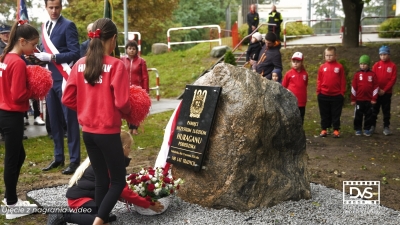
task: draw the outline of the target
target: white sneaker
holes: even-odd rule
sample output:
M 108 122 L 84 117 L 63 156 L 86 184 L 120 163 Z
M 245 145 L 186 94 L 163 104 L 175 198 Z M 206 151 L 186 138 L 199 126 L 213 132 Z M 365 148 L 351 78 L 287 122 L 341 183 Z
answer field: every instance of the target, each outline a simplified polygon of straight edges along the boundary
M 45 123 L 40 116 L 39 116 L 35 118 L 34 121 L 34 125 L 44 126 L 45 124 Z
M 34 213 L 34 212 L 33 208 L 37 208 L 37 206 L 36 204 L 32 204 L 28 201 L 24 201 L 20 199 L 19 198 L 17 203 L 13 205 L 1 206 L 2 208 L 2 212 L 5 211 L 6 211 L 6 219 L 13 219 L 28 215 Z

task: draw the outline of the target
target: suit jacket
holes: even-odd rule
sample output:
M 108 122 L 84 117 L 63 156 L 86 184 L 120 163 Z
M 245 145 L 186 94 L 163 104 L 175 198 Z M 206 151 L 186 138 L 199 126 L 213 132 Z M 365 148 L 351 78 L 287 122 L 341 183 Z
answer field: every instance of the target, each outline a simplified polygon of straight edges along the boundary
M 89 45 L 90 39 L 89 39 L 85 41 L 80 45 L 80 56 L 81 58 L 85 56 Z
M 76 61 L 80 59 L 80 48 L 77 28 L 75 24 L 70 20 L 66 19 L 61 15 L 51 32 L 50 39 L 59 52 L 59 54 L 56 54 L 56 63 L 60 64 L 65 63 L 70 64 L 71 68 Z M 61 74 L 55 66 L 52 60 L 48 65 L 49 70 L 52 72 L 52 77 L 54 81 L 62 81 L 63 79 Z M 43 43 L 43 36 L 42 41 Z M 46 23 L 45 26 L 46 29 Z

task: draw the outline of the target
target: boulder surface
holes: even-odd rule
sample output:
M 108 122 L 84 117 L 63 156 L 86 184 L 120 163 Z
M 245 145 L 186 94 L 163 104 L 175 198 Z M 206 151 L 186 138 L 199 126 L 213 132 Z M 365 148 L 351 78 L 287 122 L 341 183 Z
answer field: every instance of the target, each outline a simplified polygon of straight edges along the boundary
M 174 177 L 182 177 L 185 181 L 178 193 L 179 197 L 188 202 L 211 208 L 225 208 L 244 211 L 260 207 L 270 207 L 284 201 L 306 199 L 311 198 L 310 185 L 307 170 L 306 140 L 295 96 L 276 82 L 270 81 L 247 69 L 233 66 L 225 63 L 219 63 L 211 71 L 198 79 L 193 85 L 208 86 L 221 86 L 222 90 L 216 110 L 213 127 L 210 133 L 209 142 L 209 147 L 205 153 L 203 164 L 204 169 L 198 172 L 176 166 L 172 166 Z

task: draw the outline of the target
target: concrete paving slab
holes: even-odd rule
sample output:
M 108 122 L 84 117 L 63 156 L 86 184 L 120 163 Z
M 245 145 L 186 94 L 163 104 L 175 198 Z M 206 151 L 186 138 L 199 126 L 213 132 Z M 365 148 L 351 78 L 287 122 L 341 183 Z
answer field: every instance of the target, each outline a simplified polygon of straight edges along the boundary
M 340 44 L 342 43 L 342 39 L 340 35 L 334 35 L 330 36 L 316 36 L 306 37 L 298 39 L 287 39 L 287 44 L 286 42 L 287 47 L 289 47 L 301 45 L 305 45 L 336 44 Z M 400 38 L 380 38 L 379 39 L 378 34 L 363 34 L 362 37 L 362 42 L 363 44 L 367 43 L 382 42 L 400 42 Z

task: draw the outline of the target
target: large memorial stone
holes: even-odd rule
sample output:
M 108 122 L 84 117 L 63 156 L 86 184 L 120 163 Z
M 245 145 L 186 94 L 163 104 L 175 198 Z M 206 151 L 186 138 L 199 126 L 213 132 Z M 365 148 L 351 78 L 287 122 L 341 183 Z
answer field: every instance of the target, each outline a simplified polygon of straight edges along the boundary
M 168 45 L 164 43 L 154 43 L 152 46 L 152 53 L 156 55 L 158 54 L 162 54 L 168 51 Z
M 213 127 L 210 133 L 208 149 L 204 156 L 203 169 L 198 172 L 180 167 L 173 167 L 173 176 L 183 178 L 185 183 L 177 194 L 185 201 L 213 208 L 226 208 L 243 211 L 265 206 L 269 207 L 284 201 L 306 199 L 311 198 L 310 185 L 307 170 L 306 140 L 295 96 L 276 82 L 270 81 L 247 69 L 222 63 L 215 66 L 213 70 L 198 79 L 193 85 L 210 86 L 221 86 L 222 90 L 216 110 Z
M 215 46 L 217 47 L 213 47 L 210 53 L 210 57 L 211 56 L 215 58 L 218 58 L 224 55 L 229 49 L 229 47 L 227 46 Z

